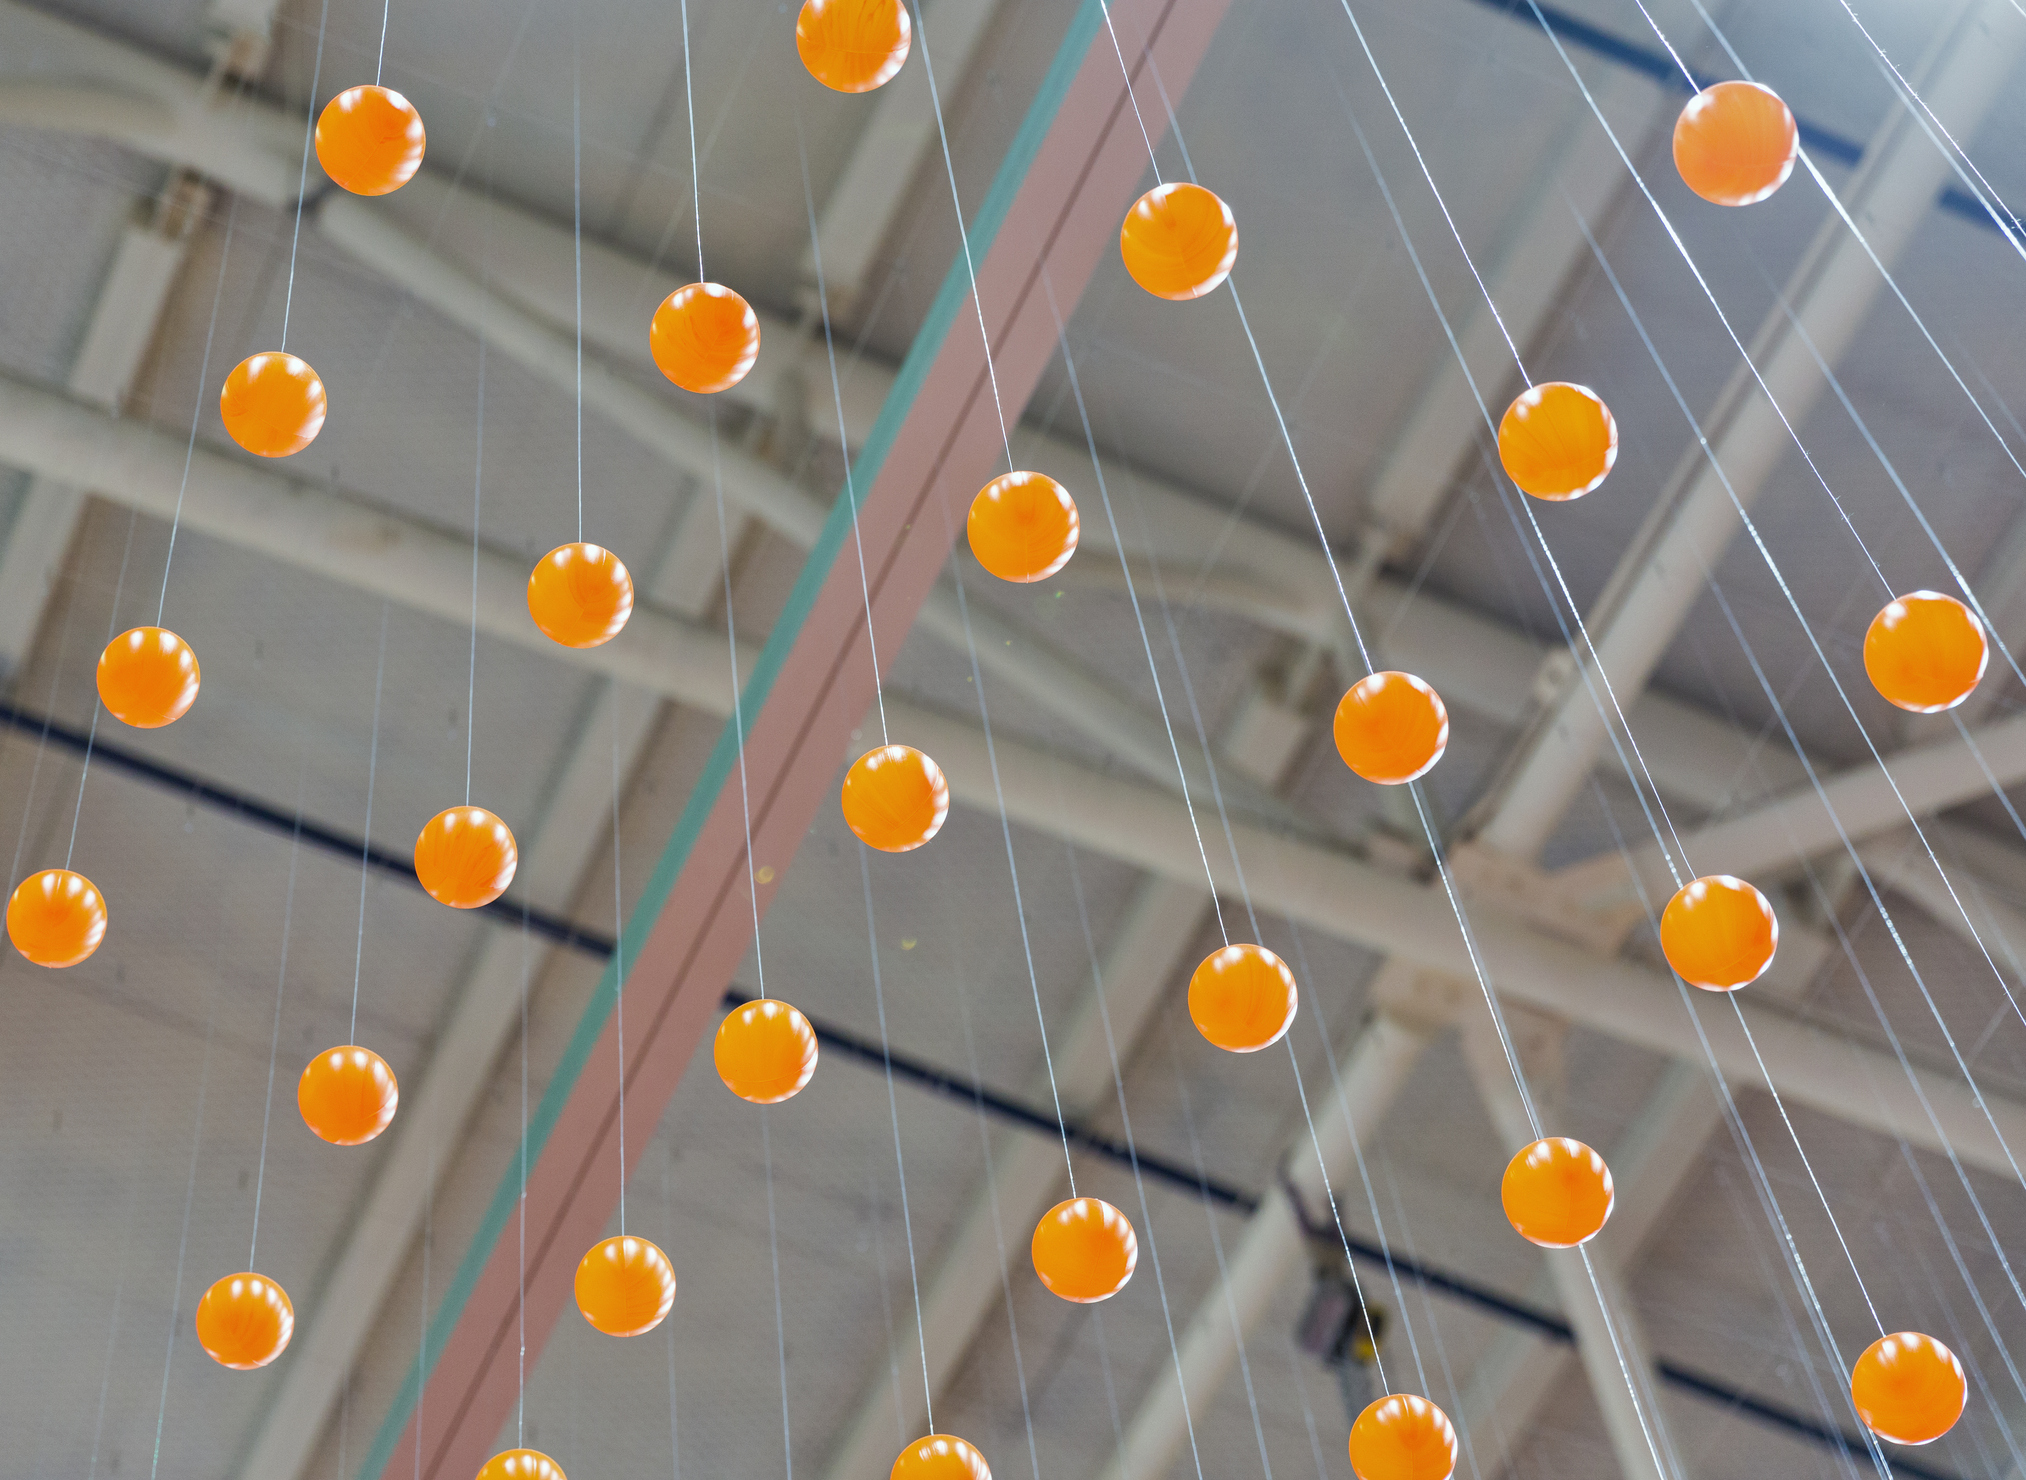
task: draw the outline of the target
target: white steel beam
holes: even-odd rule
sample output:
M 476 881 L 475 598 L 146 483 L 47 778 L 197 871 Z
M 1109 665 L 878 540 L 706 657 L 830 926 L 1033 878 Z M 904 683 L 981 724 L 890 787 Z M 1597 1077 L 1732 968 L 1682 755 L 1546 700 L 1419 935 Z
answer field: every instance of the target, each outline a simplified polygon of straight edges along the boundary
M 1621 699 L 1641 691 L 1740 525 L 1737 501 L 1749 507 L 1793 445 L 1786 424 L 1799 425 L 1827 388 L 1821 364 L 1835 365 L 1853 342 L 1883 282 L 1869 255 L 1832 212 L 1783 290 L 1794 316 L 1775 306 L 1749 344 L 1751 357 L 1780 410 L 1741 364 L 1702 425 L 1709 449 L 1692 442 L 1589 621 L 1599 664 Z M 1483 828 L 1482 841 L 1517 858 L 1534 856 L 1578 792 L 1605 741 L 1605 723 L 1581 675 L 1560 687 L 1505 779 L 1498 815 Z M 1895 104 L 1842 195 L 1881 263 L 1896 264 L 1949 175 L 1949 165 L 1907 111 Z M 1955 12 L 1915 75 L 1915 87 L 1933 103 L 1956 137 L 1970 137 L 2013 71 L 2026 37 L 2015 16 L 1998 25 L 1995 2 L 1977 0 Z M 1728 474 L 1729 491 L 1711 462 Z

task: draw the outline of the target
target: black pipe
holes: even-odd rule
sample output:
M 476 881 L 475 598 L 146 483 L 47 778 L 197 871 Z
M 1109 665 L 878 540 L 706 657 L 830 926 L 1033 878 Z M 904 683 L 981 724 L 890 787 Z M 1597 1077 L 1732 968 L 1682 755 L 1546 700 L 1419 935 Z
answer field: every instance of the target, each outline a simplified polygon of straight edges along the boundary
M 1041 1135 L 1057 1137 L 1167 1187 L 1245 1215 L 1255 1212 L 1262 1199 L 1255 1193 L 1211 1178 L 1081 1125 L 1059 1123 L 1053 1114 L 838 1026 L 809 1019 L 823 1049 L 891 1074 L 933 1095 L 967 1103 L 1005 1123 Z M 89 747 L 93 762 L 162 787 L 281 836 L 300 836 L 306 843 L 421 890 L 411 861 L 237 790 L 153 760 L 121 745 L 15 707 L 0 703 L 0 723 L 82 756 Z M 1508 1296 L 1463 1275 L 1442 1270 L 1343 1231 L 1350 1254 L 1510 1324 L 1527 1327 L 1548 1340 L 1572 1345 L 1574 1332 L 1559 1316 Z M 1771 1404 L 1714 1379 L 1664 1361 L 1656 1364 L 1663 1381 L 1841 1452 L 1869 1454 L 1863 1440 Z M 493 918 L 601 960 L 613 955 L 614 939 L 526 905 L 502 899 L 482 908 Z M 1895 1469 L 1914 1480 L 1959 1480 L 1953 1475 L 1895 1458 Z M 1297 1216 L 1312 1237 L 1338 1244 L 1337 1226 L 1314 1224 L 1296 1197 Z M 722 999 L 728 1010 L 756 999 L 730 988 Z

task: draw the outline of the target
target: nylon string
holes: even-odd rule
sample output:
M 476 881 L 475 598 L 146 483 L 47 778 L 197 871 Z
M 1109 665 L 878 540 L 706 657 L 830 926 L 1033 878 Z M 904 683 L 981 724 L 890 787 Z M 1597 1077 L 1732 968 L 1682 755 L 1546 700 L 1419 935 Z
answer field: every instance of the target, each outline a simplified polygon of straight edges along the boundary
M 377 770 L 377 748 L 381 714 L 389 604 L 383 599 L 376 667 L 372 728 L 369 746 L 369 774 L 361 852 L 361 877 L 355 955 L 355 967 L 348 1043 L 356 1043 L 367 895 L 370 875 L 371 832 Z
M 257 1244 L 267 1148 L 282 1015 L 302 821 L 302 799 L 307 770 L 307 757 L 300 773 L 286 884 L 280 955 L 259 1157 L 257 1163 L 251 1237 L 247 1265 L 248 1270 L 257 1270 Z
M 329 0 L 322 0 L 302 159 L 300 169 L 279 350 L 286 352 L 304 203 L 307 195 L 307 166 L 311 155 L 317 119 L 322 57 L 328 16 Z
M 229 260 L 229 254 L 241 196 L 234 192 L 228 211 L 221 249 L 218 275 L 200 363 L 197 400 L 193 412 L 184 465 L 165 552 L 162 583 L 155 626 L 163 625 L 170 572 L 180 523 L 180 517 L 190 477 L 197 434 L 208 393 L 209 367 Z

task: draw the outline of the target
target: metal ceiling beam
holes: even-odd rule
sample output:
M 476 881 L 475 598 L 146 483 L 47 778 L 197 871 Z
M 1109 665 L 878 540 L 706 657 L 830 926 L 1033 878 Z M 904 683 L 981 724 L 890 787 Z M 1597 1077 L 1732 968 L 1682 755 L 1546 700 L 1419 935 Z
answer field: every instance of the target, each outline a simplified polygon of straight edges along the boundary
M 1747 366 L 1740 365 L 1702 425 L 1708 446 L 1693 440 L 1587 623 L 1597 651 L 1585 666 L 1600 666 L 1622 701 L 1643 688 L 1740 526 L 1737 502 L 1749 508 L 1793 446 L 1787 423 L 1799 426 L 1827 388 L 1821 364 L 1835 365 L 1853 342 L 1883 282 L 1868 254 L 1833 212 L 1827 216 L 1782 294 L 1793 315 L 1777 304 L 1749 343 L 1749 354 L 1780 408 L 1776 411 Z M 1580 673 L 1561 685 L 1502 780 L 1498 813 L 1479 833 L 1485 844 L 1516 857 L 1533 857 L 1575 797 L 1606 739 L 1606 724 L 1591 695 L 1596 675 Z M 1906 110 L 1895 104 L 1843 193 L 1847 211 L 1865 228 L 1871 249 L 1888 267 L 1898 261 L 1949 174 L 1949 164 Z M 1997 7 L 1979 0 L 1954 13 L 1914 76 L 1958 138 L 1973 133 L 2013 70 L 2026 37 L 2026 27 L 1991 24 Z

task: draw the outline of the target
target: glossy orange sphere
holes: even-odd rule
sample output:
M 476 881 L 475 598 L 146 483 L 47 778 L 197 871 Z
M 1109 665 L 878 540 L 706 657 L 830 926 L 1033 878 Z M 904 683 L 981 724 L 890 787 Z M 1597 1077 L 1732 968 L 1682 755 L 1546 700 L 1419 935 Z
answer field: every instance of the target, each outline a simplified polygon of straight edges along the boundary
M 315 131 L 315 148 L 320 165 L 336 184 L 355 195 L 380 196 L 398 190 L 416 174 L 423 160 L 427 138 L 419 113 L 404 95 L 376 84 L 349 88 L 332 99 L 320 116 Z
M 597 647 L 617 635 L 629 619 L 634 603 L 634 587 L 629 571 L 616 555 L 595 544 L 580 542 L 557 547 L 540 560 L 529 578 L 527 596 L 530 613 L 537 626 L 550 639 L 568 648 Z
M 1360 777 L 1379 784 L 1396 785 L 1419 779 L 1443 757 L 1449 737 L 1449 722 L 1444 704 L 1433 688 L 1415 675 L 1394 671 L 1381 671 L 1368 675 L 1344 694 L 1333 720 L 1333 737 L 1342 760 Z
M 1684 182 L 1703 199 L 1719 205 L 1745 206 L 1767 198 L 1785 182 L 1793 168 L 1799 145 L 1796 121 L 1786 104 L 1770 90 L 1754 82 L 1728 81 L 1699 92 L 1683 109 L 1673 131 L 1673 156 Z
M 32 963 L 53 968 L 75 966 L 90 956 L 102 942 L 107 928 L 107 912 L 101 895 L 86 877 L 66 869 L 49 869 L 30 876 L 13 892 L 6 910 L 6 931 L 15 948 Z
M 755 365 L 760 346 L 760 326 L 756 315 L 743 296 L 722 285 L 707 282 L 686 285 L 670 295 L 655 311 L 650 324 L 650 352 L 657 366 L 667 378 L 684 389 L 699 394 L 717 394 L 739 383 Z
M 722 1021 L 714 1043 L 714 1064 L 724 1083 L 739 1097 L 755 1104 L 776 1104 L 791 1098 L 809 1083 L 818 1062 L 818 1043 L 812 1027 L 801 1011 L 777 999 L 764 999 L 738 1007 Z
M 576 1271 L 574 1286 L 576 1303 L 587 1321 L 603 1334 L 629 1338 L 649 1332 L 659 1325 L 672 1309 L 677 1284 L 672 1265 L 660 1247 L 639 1237 L 618 1236 L 602 1240 L 584 1255 Z
M 1227 205 L 1215 193 L 1191 183 L 1171 183 L 1158 186 L 1140 197 L 1125 217 L 1120 236 L 1121 255 L 1132 278 L 1146 291 L 1164 299 L 1184 301 L 1204 296 L 1219 287 L 1231 272 L 1238 249 L 1236 221 Z
M 877 88 L 892 78 L 904 64 L 910 51 L 912 24 L 904 0 L 806 0 L 797 18 L 796 45 L 804 65 L 815 79 L 835 91 L 860 94 Z
M 1755 981 L 1772 963 L 1778 944 L 1778 921 L 1766 897 L 1751 884 L 1729 875 L 1713 875 L 1695 879 L 1674 894 L 1663 912 L 1660 929 L 1662 949 L 1673 970 L 1688 984 L 1710 991 L 1733 991 Z
M 1027 583 L 1043 580 L 1061 569 L 1076 551 L 1080 530 L 1077 507 L 1065 487 L 1040 473 L 1014 471 L 993 480 L 974 498 L 967 520 L 967 534 L 972 553 L 988 572 L 1004 581 Z
M 117 636 L 105 649 L 97 666 L 97 691 L 108 712 L 124 723 L 137 728 L 158 728 L 174 722 L 189 710 L 198 695 L 202 674 L 193 650 L 179 635 L 161 627 L 139 627 Z
M 562 1468 L 546 1454 L 529 1449 L 516 1449 L 495 1455 L 482 1467 L 475 1480 L 568 1480 Z
M 208 1289 L 196 1308 L 195 1325 L 200 1345 L 217 1363 L 235 1370 L 253 1370 L 269 1364 L 283 1352 L 292 1336 L 294 1317 L 292 1303 L 279 1285 L 258 1273 L 244 1272 L 222 1278 Z
M 867 752 L 850 766 L 840 794 L 845 821 L 865 844 L 881 851 L 906 852 L 922 846 L 936 835 L 945 820 L 949 802 L 948 786 L 939 767 L 927 754 L 908 746 L 886 745 Z
M 899 1454 L 890 1472 L 890 1480 L 990 1480 L 990 1470 L 982 1454 L 967 1441 L 950 1435 L 932 1434 L 911 1444 Z
M 398 1106 L 398 1084 L 389 1066 L 376 1052 L 354 1045 L 345 1045 L 320 1053 L 306 1067 L 298 1083 L 298 1106 L 306 1125 L 321 1139 L 340 1146 L 356 1146 L 372 1141 L 392 1122 Z
M 1552 381 L 1529 388 L 1513 401 L 1499 424 L 1498 443 L 1501 463 L 1514 484 L 1531 496 L 1548 501 L 1569 501 L 1598 488 L 1612 470 L 1619 450 L 1615 420 L 1601 399 L 1589 387 Z
M 1257 944 L 1226 945 L 1204 959 L 1193 974 L 1189 985 L 1188 1006 L 1192 1020 L 1205 1038 L 1215 1046 L 1233 1052 L 1254 1052 L 1277 1042 L 1286 1033 L 1295 1017 L 1298 1001 L 1296 981 L 1290 968 L 1270 950 Z
M 1447 1480 L 1455 1468 L 1458 1446 L 1454 1428 L 1444 1411 L 1428 1400 L 1417 1395 L 1389 1394 L 1366 1406 L 1353 1423 L 1348 1441 L 1348 1457 L 1358 1480 Z
M 1076 1303 L 1096 1303 L 1114 1295 L 1129 1282 L 1137 1262 L 1137 1239 L 1131 1224 L 1121 1211 L 1097 1198 L 1079 1197 L 1059 1203 L 1040 1219 L 1031 1242 L 1032 1263 L 1044 1286 L 1057 1296 Z
M 1959 705 L 1979 683 L 1988 662 L 1988 647 L 1983 625 L 1964 603 L 1943 594 L 1922 590 L 1891 601 L 1877 614 L 1867 630 L 1863 650 L 1866 671 L 1877 691 L 1892 704 L 1915 713 L 1936 713 Z
M 1616 1201 L 1611 1174 L 1602 1157 L 1585 1143 L 1561 1136 L 1535 1141 L 1511 1158 L 1502 1180 L 1501 1198 L 1504 1211 L 1515 1229 L 1530 1242 L 1546 1248 L 1567 1248 L 1582 1244 L 1601 1231 Z
M 1852 1369 L 1851 1400 L 1861 1420 L 1879 1437 L 1898 1444 L 1915 1445 L 1930 1443 L 1947 1433 L 1961 1416 L 1966 1403 L 1967 1389 L 1964 1370 L 1954 1352 L 1934 1338 L 1917 1332 L 1901 1332 L 1879 1338 L 1866 1349 Z
M 262 352 L 249 357 L 229 372 L 220 396 L 221 417 L 228 433 L 247 452 L 275 459 L 292 455 L 309 446 L 319 433 L 327 416 L 327 399 L 323 382 L 305 361 L 284 352 Z
M 466 806 L 447 809 L 431 819 L 417 838 L 413 863 L 419 881 L 431 896 L 452 908 L 467 909 L 480 907 L 498 898 L 512 882 L 519 860 L 514 836 L 501 819 L 483 808 Z

